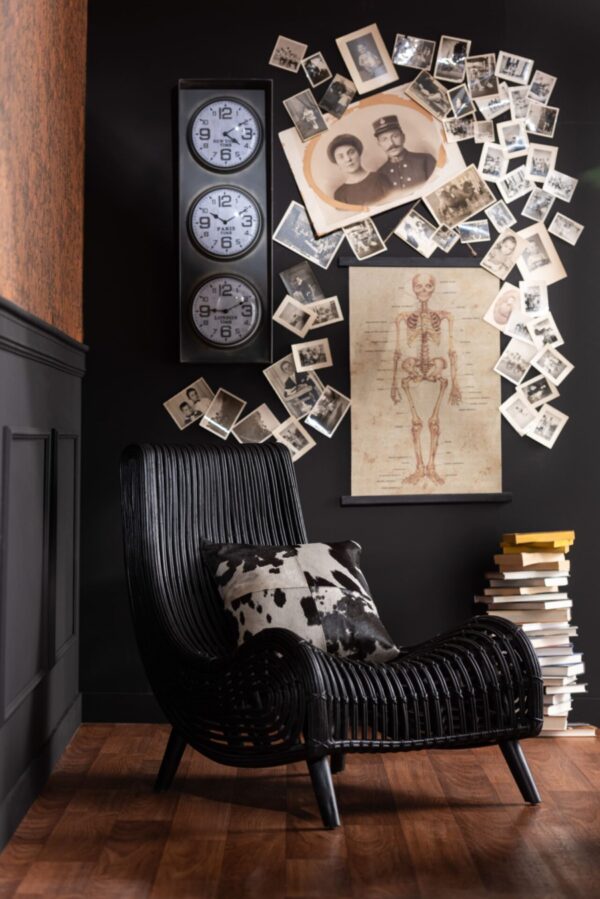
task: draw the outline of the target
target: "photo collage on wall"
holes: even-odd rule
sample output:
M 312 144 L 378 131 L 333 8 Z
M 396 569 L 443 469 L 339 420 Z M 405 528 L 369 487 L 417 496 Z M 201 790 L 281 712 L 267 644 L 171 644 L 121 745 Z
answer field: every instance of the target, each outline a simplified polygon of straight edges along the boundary
M 276 276 L 274 322 L 289 333 L 289 352 L 263 371 L 286 415 L 276 416 L 265 402 L 246 415 L 245 401 L 221 387 L 214 392 L 201 377 L 163 404 L 180 430 L 197 424 L 224 440 L 231 434 L 240 442 L 261 442 L 273 438 L 287 445 L 296 461 L 316 445 L 307 428 L 331 438 L 352 405 L 349 397 L 321 379 L 336 369 L 325 329 L 347 319 L 337 296 L 325 296 L 316 269 L 327 270 L 346 243 L 359 264 L 393 251 L 397 239 L 421 257 L 468 252 L 502 284 L 482 319 L 508 339 L 492 371 L 514 386 L 514 392 L 498 409 L 517 433 L 551 449 L 569 418 L 555 406 L 560 386 L 574 366 L 559 349 L 564 343 L 548 302 L 549 288 L 567 275 L 553 238 L 574 247 L 585 227 L 557 207 L 571 202 L 578 183 L 573 175 L 562 171 L 556 137 L 560 109 L 553 104 L 557 78 L 537 68 L 534 60 L 505 50 L 473 54 L 469 37 L 394 34 L 386 41 L 375 23 L 335 39 L 338 57 L 333 65 L 330 51 L 279 34 L 267 63 L 282 72 L 281 88 L 289 91 L 282 101 L 291 126 L 277 135 L 298 188 L 274 231 L 273 241 L 296 254 L 298 261 Z M 380 215 L 399 209 L 393 230 L 381 225 Z

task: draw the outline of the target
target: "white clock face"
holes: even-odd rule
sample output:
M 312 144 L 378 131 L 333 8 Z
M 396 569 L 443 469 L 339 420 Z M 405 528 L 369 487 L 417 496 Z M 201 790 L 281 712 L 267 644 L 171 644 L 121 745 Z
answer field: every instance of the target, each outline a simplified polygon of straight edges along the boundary
M 195 202 L 191 210 L 189 222 L 192 235 L 199 248 L 209 255 L 225 258 L 232 258 L 248 252 L 260 236 L 262 224 L 261 212 L 255 200 L 246 192 L 238 188 L 228 187 L 216 187 L 205 191 Z
M 256 290 L 246 281 L 240 277 L 220 275 L 212 277 L 200 285 L 193 297 L 191 305 L 191 316 L 193 325 L 197 333 L 209 344 L 222 347 L 230 347 L 245 343 L 256 333 L 261 320 L 261 302 Z
M 260 122 L 255 112 L 243 102 L 228 98 L 219 98 L 206 103 L 196 114 L 192 122 L 190 133 L 192 148 L 201 162 L 210 167 L 220 170 L 231 170 L 246 165 L 257 153 L 261 143 L 262 131 Z

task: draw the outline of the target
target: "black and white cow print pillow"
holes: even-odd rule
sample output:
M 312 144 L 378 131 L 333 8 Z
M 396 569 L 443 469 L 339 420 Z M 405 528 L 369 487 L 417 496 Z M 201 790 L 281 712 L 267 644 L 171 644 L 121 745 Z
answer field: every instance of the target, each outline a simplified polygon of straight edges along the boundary
M 359 567 L 361 546 L 352 541 L 336 543 L 314 543 L 285 546 L 257 546 L 242 544 L 202 544 L 203 555 L 238 634 L 238 645 L 265 628 L 287 628 L 321 649 L 349 659 L 382 662 L 396 657 L 399 651 L 380 620 L 365 579 Z

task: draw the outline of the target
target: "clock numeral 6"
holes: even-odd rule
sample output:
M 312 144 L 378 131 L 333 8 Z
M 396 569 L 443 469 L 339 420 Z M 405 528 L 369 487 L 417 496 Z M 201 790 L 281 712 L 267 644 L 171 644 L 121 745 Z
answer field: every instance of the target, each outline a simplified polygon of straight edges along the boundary
M 222 338 L 225 339 L 231 337 L 231 326 L 229 325 L 221 325 L 220 332 Z
M 225 162 L 231 160 L 231 150 L 228 148 L 222 148 L 220 151 L 220 156 L 221 160 Z
M 231 237 L 221 237 L 221 245 L 222 249 L 227 250 L 231 249 L 232 245 L 232 241 Z

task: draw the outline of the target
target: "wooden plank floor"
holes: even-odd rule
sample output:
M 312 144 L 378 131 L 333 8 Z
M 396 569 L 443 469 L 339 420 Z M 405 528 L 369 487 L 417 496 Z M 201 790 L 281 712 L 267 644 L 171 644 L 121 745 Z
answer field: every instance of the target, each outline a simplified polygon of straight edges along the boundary
M 238 770 L 216 765 L 187 749 L 173 790 L 157 796 L 152 791 L 152 783 L 167 740 L 167 728 L 150 725 L 85 725 L 80 728 L 43 792 L 0 857 L 0 897 L 60 897 L 64 899 L 182 899 L 195 896 L 210 899 L 309 899 L 313 897 L 360 899 L 469 899 L 473 897 L 592 897 L 600 894 L 600 742 L 595 739 L 526 741 L 523 745 L 544 801 L 538 808 L 524 805 L 498 749 L 350 757 L 345 772 L 335 777 L 343 826 L 334 832 L 322 830 L 304 765 L 264 770 Z

